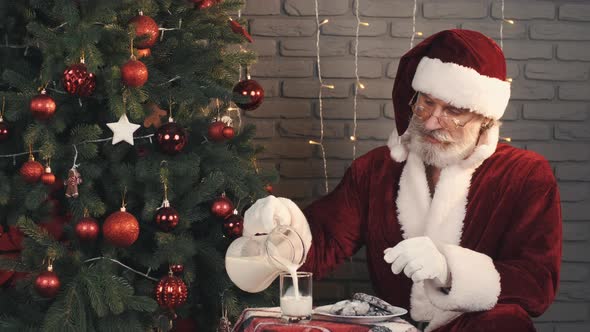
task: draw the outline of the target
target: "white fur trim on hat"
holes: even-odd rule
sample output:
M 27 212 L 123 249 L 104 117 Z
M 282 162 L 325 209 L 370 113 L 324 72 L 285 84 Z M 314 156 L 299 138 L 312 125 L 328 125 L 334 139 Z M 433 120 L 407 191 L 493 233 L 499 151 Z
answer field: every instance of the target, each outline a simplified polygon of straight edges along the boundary
M 480 74 L 474 69 L 454 63 L 447 63 L 435 58 L 423 57 L 418 66 L 412 84 L 414 90 L 429 94 L 436 98 L 443 100 L 456 107 L 469 109 L 474 112 L 496 120 L 500 119 L 507 107 L 510 96 L 510 83 L 499 79 Z

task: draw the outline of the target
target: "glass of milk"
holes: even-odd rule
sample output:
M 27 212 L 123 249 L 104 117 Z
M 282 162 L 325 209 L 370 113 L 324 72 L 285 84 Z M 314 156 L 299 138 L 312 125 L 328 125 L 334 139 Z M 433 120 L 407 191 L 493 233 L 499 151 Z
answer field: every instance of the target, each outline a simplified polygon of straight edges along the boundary
M 284 272 L 280 274 L 280 299 L 281 317 L 284 321 L 291 322 L 298 322 L 304 320 L 306 321 L 311 319 L 313 298 L 312 295 L 312 273 L 306 272 L 298 272 L 295 270 L 288 272 Z

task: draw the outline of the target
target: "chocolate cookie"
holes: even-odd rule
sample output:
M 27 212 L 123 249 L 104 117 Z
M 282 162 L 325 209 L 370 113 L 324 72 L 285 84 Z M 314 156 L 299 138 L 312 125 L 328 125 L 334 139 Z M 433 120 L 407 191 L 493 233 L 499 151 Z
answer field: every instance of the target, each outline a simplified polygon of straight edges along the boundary
M 374 296 L 369 295 L 364 293 L 355 293 L 353 296 L 353 300 L 356 300 L 369 303 L 371 306 L 376 307 L 385 311 L 386 311 L 391 314 L 395 312 L 395 307 L 383 300 Z

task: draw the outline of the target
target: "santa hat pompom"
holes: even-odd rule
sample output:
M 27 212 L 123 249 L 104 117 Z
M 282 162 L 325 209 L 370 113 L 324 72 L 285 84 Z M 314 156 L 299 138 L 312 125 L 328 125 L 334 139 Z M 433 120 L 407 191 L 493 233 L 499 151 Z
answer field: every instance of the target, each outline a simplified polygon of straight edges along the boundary
M 395 129 L 390 136 L 388 140 L 387 146 L 389 147 L 390 151 L 390 155 L 392 159 L 398 162 L 404 162 L 407 158 L 409 151 L 408 145 L 409 143 L 409 135 L 407 130 L 402 136 L 398 135 Z

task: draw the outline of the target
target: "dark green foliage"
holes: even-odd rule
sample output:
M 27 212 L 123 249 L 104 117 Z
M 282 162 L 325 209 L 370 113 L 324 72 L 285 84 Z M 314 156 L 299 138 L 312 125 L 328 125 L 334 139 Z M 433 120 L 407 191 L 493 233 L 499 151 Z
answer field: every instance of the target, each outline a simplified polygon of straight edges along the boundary
M 184 264 L 183 279 L 189 287 L 188 303 L 176 311 L 180 317 L 193 317 L 201 331 L 213 330 L 221 312 L 221 295 L 233 319 L 245 306 L 273 305 L 273 292 L 255 295 L 246 294 L 233 287 L 224 270 L 224 252 L 230 242 L 221 235 L 221 222 L 209 213 L 211 201 L 225 192 L 240 211 L 244 206 L 265 195 L 264 184 L 275 181 L 276 174 L 256 173 L 252 161 L 261 148 L 251 145 L 255 127 L 242 127 L 234 139 L 214 144 L 206 140 L 207 127 L 218 112 L 207 108 L 217 98 L 222 110 L 229 106 L 232 88 L 238 78 L 238 68 L 255 61 L 255 54 L 240 51 L 236 45 L 244 42 L 243 37 L 232 32 L 226 20 L 244 4 L 235 0 L 227 0 L 205 11 L 198 10 L 187 0 L 29 0 L 25 1 L 5 1 L 0 4 L 0 36 L 7 36 L 10 47 L 0 47 L 0 96 L 6 100 L 4 119 L 11 124 L 12 136 L 0 145 L 0 155 L 24 154 L 0 159 L 0 222 L 3 231 L 15 226 L 25 234 L 19 257 L 0 256 L 0 270 L 30 272 L 25 277 L 0 289 L 0 331 L 144 331 L 156 328 L 168 329 L 170 313 L 158 306 L 153 297 L 155 281 L 166 275 L 170 264 Z M 125 112 L 131 122 L 141 124 L 150 111 L 146 104 L 150 102 L 172 111 L 174 120 L 186 129 L 190 141 L 183 152 L 175 156 L 163 155 L 149 138 L 136 139 L 134 147 L 124 142 L 114 145 L 107 139 L 113 135 L 105 123 L 114 122 Z M 182 19 L 181 29 L 169 31 L 153 47 L 151 57 L 141 59 L 149 69 L 149 82 L 139 89 L 122 86 L 120 68 L 130 57 L 129 45 L 133 32 L 126 24 L 140 9 L 165 28 L 177 27 Z M 120 208 L 124 192 L 127 210 L 140 222 L 140 238 L 129 248 L 113 248 L 100 237 L 95 243 L 81 243 L 75 236 L 74 227 L 86 210 L 102 224 L 106 217 Z M 73 199 L 65 198 L 64 188 L 24 183 L 18 169 L 26 160 L 30 145 L 34 151 L 36 159 L 44 164 L 50 159 L 52 171 L 62 183 L 70 170 L 75 163 L 84 181 L 78 186 L 80 197 Z M 80 98 L 66 94 L 60 77 L 67 66 L 77 63 L 83 54 L 88 71 L 95 73 L 97 88 L 91 97 Z M 61 290 L 55 299 L 42 299 L 33 288 L 34 277 L 47 266 L 47 258 L 55 259 L 54 270 L 61 280 Z M 40 87 L 46 87 L 57 104 L 57 113 L 48 121 L 36 121 L 29 112 L 29 102 L 38 92 Z M 180 216 L 180 223 L 172 232 L 164 233 L 154 224 L 154 217 L 164 198 L 164 181 L 168 187 L 168 199 Z M 153 135 L 156 129 L 141 127 L 135 137 Z M 55 238 L 54 224 L 64 222 L 61 238 Z

